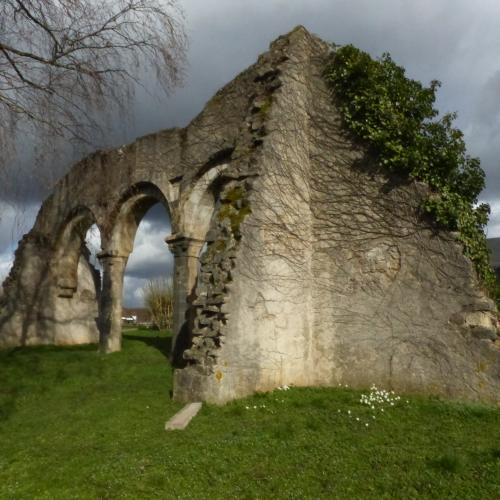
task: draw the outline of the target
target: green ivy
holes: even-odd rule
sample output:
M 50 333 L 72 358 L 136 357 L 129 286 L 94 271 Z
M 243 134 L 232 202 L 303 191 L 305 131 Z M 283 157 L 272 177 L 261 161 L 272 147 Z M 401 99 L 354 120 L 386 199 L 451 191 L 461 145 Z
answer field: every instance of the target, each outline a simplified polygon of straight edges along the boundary
M 457 231 L 465 253 L 473 262 L 480 279 L 492 297 L 496 295 L 496 279 L 489 262 L 489 253 L 484 232 L 490 210 L 488 204 L 477 205 L 479 194 L 484 187 L 485 175 L 478 158 L 472 158 L 467 154 L 462 132 L 452 125 L 457 115 L 451 112 L 438 118 L 438 112 L 434 107 L 436 92 L 441 83 L 433 80 L 427 88 L 419 82 L 406 77 L 404 69 L 393 62 L 389 54 L 385 54 L 378 60 L 374 60 L 366 53 L 350 45 L 334 49 L 325 69 L 324 76 L 340 106 L 345 123 L 358 136 L 367 141 L 377 158 L 379 164 L 391 172 L 427 183 L 432 189 L 432 194 L 422 207 L 440 225 L 450 230 Z

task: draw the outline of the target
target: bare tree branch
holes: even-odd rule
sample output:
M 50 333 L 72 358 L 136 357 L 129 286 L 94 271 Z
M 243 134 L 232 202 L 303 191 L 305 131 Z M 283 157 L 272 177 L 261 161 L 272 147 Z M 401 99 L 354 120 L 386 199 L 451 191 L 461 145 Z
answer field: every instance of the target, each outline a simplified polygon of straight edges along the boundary
M 102 136 L 103 110 L 125 111 L 135 85 L 141 83 L 141 76 L 153 70 L 161 88 L 167 93 L 182 80 L 187 45 L 182 12 L 176 0 L 1 0 L 0 5 L 0 147 L 3 153 L 0 158 L 0 172 L 10 158 L 4 152 L 14 151 L 21 131 L 52 141 L 56 138 L 94 146 L 94 138 Z

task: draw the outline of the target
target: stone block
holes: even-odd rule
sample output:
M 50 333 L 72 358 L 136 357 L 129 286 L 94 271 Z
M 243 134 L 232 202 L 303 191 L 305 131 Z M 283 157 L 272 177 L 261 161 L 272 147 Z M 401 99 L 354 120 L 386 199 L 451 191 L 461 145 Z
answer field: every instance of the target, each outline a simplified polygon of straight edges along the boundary
M 202 406 L 202 402 L 194 402 L 188 404 L 181 410 L 177 413 L 169 420 L 165 423 L 165 430 L 181 430 L 185 429 L 190 422 L 197 414 L 201 410 Z

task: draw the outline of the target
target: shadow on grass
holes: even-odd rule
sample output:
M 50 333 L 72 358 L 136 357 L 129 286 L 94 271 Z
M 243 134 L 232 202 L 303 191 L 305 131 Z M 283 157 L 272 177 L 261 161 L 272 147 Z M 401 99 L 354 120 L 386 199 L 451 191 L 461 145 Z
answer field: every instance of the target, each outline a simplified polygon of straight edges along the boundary
M 455 453 L 452 452 L 444 454 L 436 459 L 430 461 L 430 465 L 435 469 L 445 473 L 451 474 L 459 472 L 464 466 L 464 458 Z
M 15 412 L 17 399 L 25 392 L 27 388 L 25 380 L 28 374 L 33 374 L 36 376 L 42 373 L 40 366 L 40 347 L 18 347 L 0 352 L 0 426 L 8 421 Z M 42 392 L 46 391 L 48 387 L 44 382 L 42 377 L 39 377 L 37 385 L 38 390 Z
M 136 331 L 129 333 L 123 331 L 123 338 L 129 340 L 138 341 L 142 342 L 148 346 L 155 348 L 159 351 L 169 360 L 171 352 L 172 346 L 172 336 L 166 336 L 157 331 L 151 330 L 143 330 L 139 335 Z
M 96 361 L 105 357 L 98 354 L 98 345 L 92 344 L 71 346 L 56 346 L 52 345 L 20 347 L 0 351 L 0 427 L 10 419 L 16 412 L 17 400 L 25 394 L 43 394 L 49 391 L 54 387 L 76 376 L 95 375 L 105 368 L 103 363 Z M 157 350 L 168 360 L 170 356 L 172 344 L 172 337 L 165 332 L 149 330 L 136 329 L 129 332 L 123 331 L 124 340 L 139 341 Z
M 18 396 L 19 391 L 16 387 L 11 389 L 3 390 L 0 393 L 0 425 L 8 420 L 15 412 L 16 404 L 16 400 Z

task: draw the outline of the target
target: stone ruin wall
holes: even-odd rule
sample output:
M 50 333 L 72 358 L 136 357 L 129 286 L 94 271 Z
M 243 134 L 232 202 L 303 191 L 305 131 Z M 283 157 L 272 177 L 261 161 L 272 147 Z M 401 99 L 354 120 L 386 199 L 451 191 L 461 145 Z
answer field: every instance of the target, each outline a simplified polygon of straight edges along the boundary
M 427 187 L 382 175 L 362 146 L 346 132 L 320 75 L 330 48 L 301 27 L 275 41 L 259 61 L 218 92 L 199 116 L 186 128 L 162 132 L 115 151 L 99 153 L 81 163 L 60 183 L 53 197 L 44 205 L 33 230 L 19 249 L 6 296 L 17 322 L 30 325 L 32 342 L 54 342 L 54 337 L 40 338 L 40 319 L 27 312 L 26 303 L 39 314 L 42 302 L 26 300 L 33 277 L 44 276 L 44 258 L 54 250 L 53 231 L 77 205 L 87 206 L 95 215 L 106 252 L 124 251 L 114 229 L 120 222 L 120 203 L 130 187 L 146 181 L 160 188 L 170 211 L 174 236 L 169 240 L 176 259 L 188 258 L 190 236 L 203 250 L 194 284 L 186 286 L 186 273 L 176 272 L 179 324 L 185 333 L 174 379 L 174 397 L 179 400 L 204 400 L 219 403 L 282 385 L 336 385 L 340 383 L 362 388 L 374 384 L 399 390 L 433 393 L 466 399 L 498 401 L 500 392 L 500 356 L 495 305 L 481 291 L 474 271 L 454 235 L 437 230 L 418 210 Z M 0 326 L 0 339 L 16 329 Z M 42 245 L 28 243 L 37 240 L 48 242 Z
M 179 399 L 200 398 L 220 403 L 239 396 L 284 385 L 347 385 L 364 388 L 374 383 L 401 391 L 434 393 L 453 397 L 498 401 L 500 397 L 500 346 L 495 305 L 481 290 L 474 270 L 455 235 L 438 230 L 419 210 L 428 190 L 424 185 L 387 177 L 376 168 L 363 146 L 342 128 L 341 118 L 320 75 L 329 47 L 317 39 L 299 34 L 275 42 L 270 58 L 259 60 L 273 84 L 273 91 L 259 102 L 266 103 L 263 145 L 258 158 L 259 174 L 249 195 L 251 213 L 243 220 L 241 244 L 231 247 L 231 284 L 219 283 L 226 295 L 219 295 L 208 313 L 198 311 L 195 352 L 203 352 L 207 364 L 191 358 L 192 364 L 176 374 L 176 394 Z M 201 279 L 211 280 L 208 272 Z
M 248 71 L 221 89 L 186 129 L 167 130 L 138 139 L 135 143 L 113 150 L 96 152 L 78 163 L 56 186 L 53 193 L 42 205 L 33 228 L 20 242 L 15 255 L 15 263 L 3 285 L 4 291 L 0 316 L 0 347 L 21 345 L 81 343 L 94 342 L 96 338 L 96 302 L 91 303 L 88 287 L 82 284 L 82 279 L 90 284 L 85 262 L 80 263 L 79 290 L 69 288 L 69 294 L 61 291 L 59 254 L 64 254 L 61 241 L 65 230 L 80 212 L 88 215 L 85 228 L 96 222 L 100 232 L 103 252 L 127 256 L 131 250 L 137 224 L 120 220 L 122 207 L 134 190 L 140 193 L 142 184 L 154 185 L 160 194 L 155 201 L 163 202 L 171 218 L 172 232 L 190 236 L 204 237 L 206 229 L 199 213 L 207 207 L 199 206 L 190 199 L 197 182 L 205 191 L 211 186 L 205 185 L 205 174 L 217 168 L 234 146 L 248 102 L 247 93 Z M 117 228 L 120 224 L 126 226 L 120 235 Z M 238 177 L 240 173 L 236 171 L 225 175 Z M 71 326 L 68 319 L 74 315 Z M 84 287 L 88 291 L 82 295 Z

